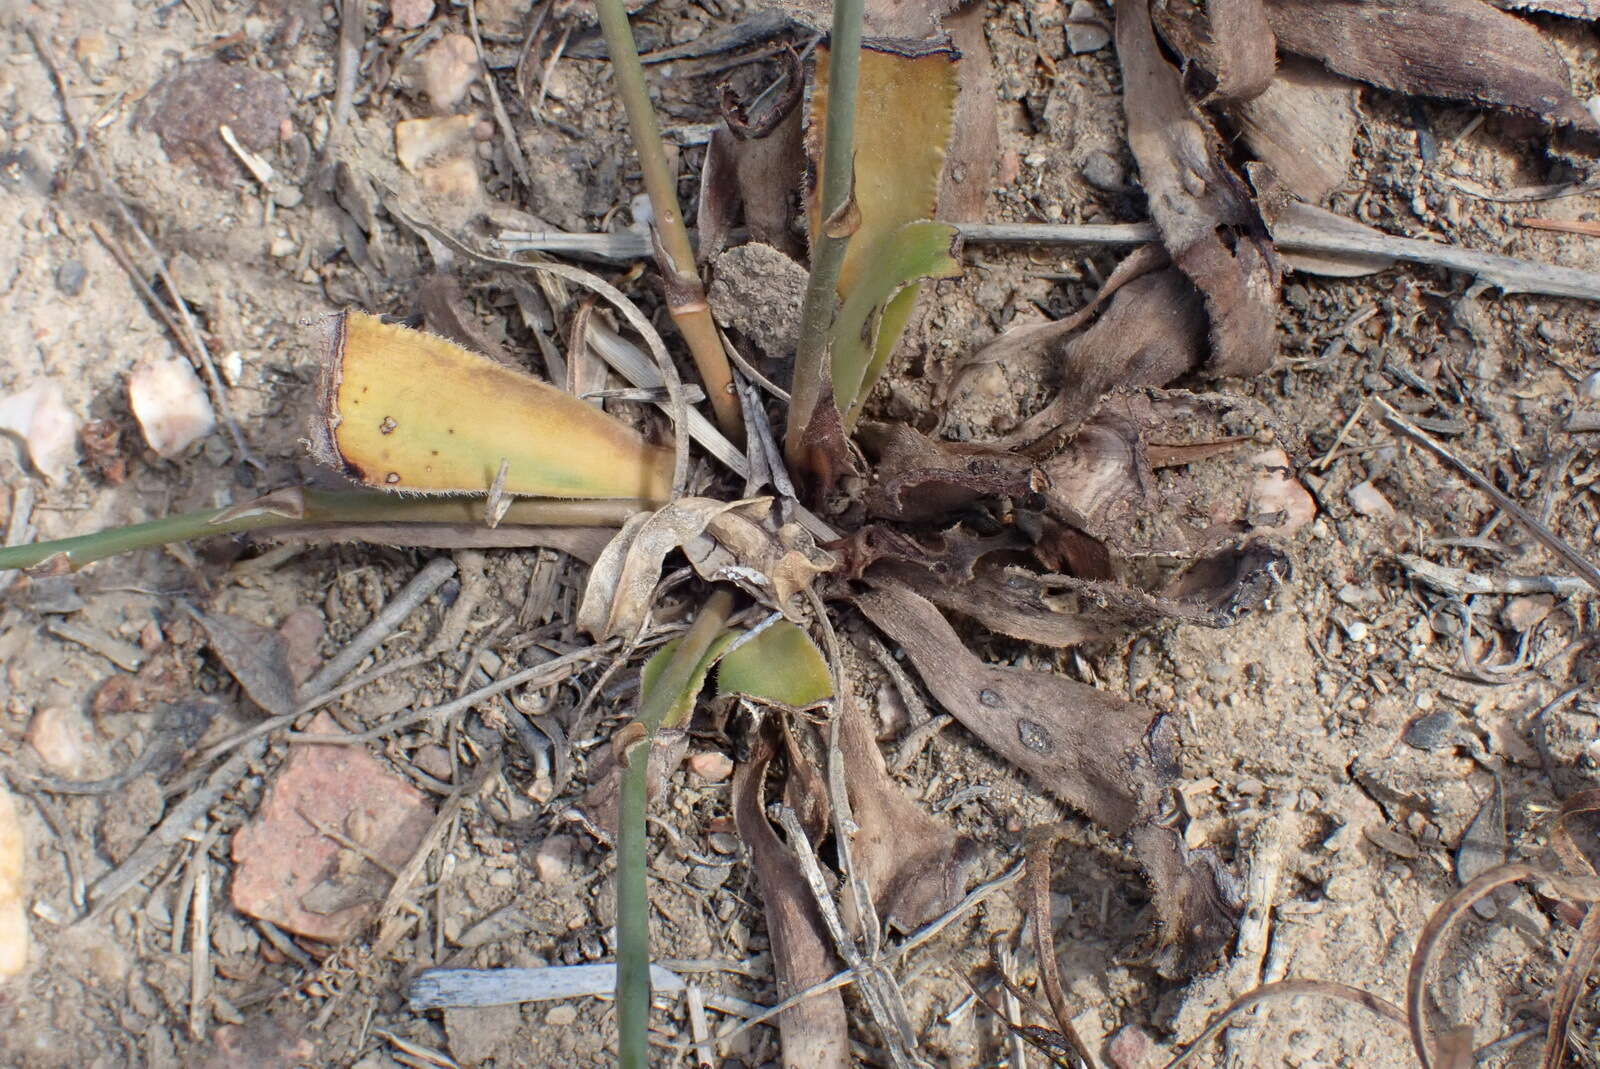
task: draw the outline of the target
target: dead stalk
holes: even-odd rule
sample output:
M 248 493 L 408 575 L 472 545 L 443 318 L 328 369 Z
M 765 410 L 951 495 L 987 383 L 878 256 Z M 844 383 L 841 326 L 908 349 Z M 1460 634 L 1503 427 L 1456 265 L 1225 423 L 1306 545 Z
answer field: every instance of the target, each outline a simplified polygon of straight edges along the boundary
M 668 309 L 692 353 L 721 430 L 736 440 L 742 435 L 742 415 L 732 380 L 732 372 L 711 314 L 676 192 L 675 181 L 663 150 L 659 124 L 650 101 L 643 68 L 630 28 L 623 0 L 597 0 L 599 15 L 611 59 L 618 94 L 624 105 L 654 217 L 657 262 L 665 277 Z

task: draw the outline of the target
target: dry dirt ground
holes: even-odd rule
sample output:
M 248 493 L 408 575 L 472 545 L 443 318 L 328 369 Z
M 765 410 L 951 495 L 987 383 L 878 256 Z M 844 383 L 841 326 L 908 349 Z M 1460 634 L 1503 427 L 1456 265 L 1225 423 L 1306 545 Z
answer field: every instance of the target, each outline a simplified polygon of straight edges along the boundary
M 1149 894 L 1124 847 L 1083 824 L 1058 859 L 1056 937 L 1077 1027 L 1120 1066 L 1153 1066 L 1219 1008 L 1263 978 L 1336 978 L 1398 1001 L 1419 927 L 1456 884 L 1455 849 L 1483 803 L 1501 789 L 1509 854 L 1542 857 L 1551 809 L 1596 778 L 1596 700 L 1585 690 L 1590 598 L 1476 596 L 1466 617 L 1395 564 L 1400 552 L 1490 575 L 1561 574 L 1565 569 L 1474 490 L 1367 418 L 1345 426 L 1370 397 L 1453 423 L 1450 446 L 1581 548 L 1596 546 L 1599 461 L 1593 439 L 1563 430 L 1600 358 L 1592 306 L 1564 300 L 1465 296 L 1461 277 L 1407 267 L 1349 281 L 1288 278 L 1279 366 L 1256 381 L 1225 384 L 1267 404 L 1307 437 L 1302 475 L 1321 511 L 1294 543 L 1295 577 L 1266 608 L 1227 630 L 1156 630 L 1074 655 L 983 639 L 987 656 L 1059 670 L 1179 714 L 1188 838 L 1262 874 L 1252 898 L 1267 924 L 1217 974 L 1173 984 L 1141 965 Z M 306 321 L 347 304 L 408 313 L 430 255 L 379 212 L 365 263 L 352 263 L 309 196 L 271 196 L 230 157 L 171 159 L 151 128 L 152 88 L 182 64 L 211 59 L 271 78 L 285 112 L 263 154 L 290 190 L 306 183 L 333 109 L 337 23 L 332 6 L 292 0 L 113 0 L 10 8 L 0 63 L 0 256 L 0 396 L 54 376 L 77 415 L 121 429 L 127 479 L 114 483 L 85 465 L 46 485 L 0 442 L 0 520 L 31 478 L 39 539 L 232 502 L 312 473 L 302 442 L 318 354 Z M 495 779 L 466 800 L 417 881 L 393 945 L 375 954 L 370 931 L 341 948 L 294 944 L 233 909 L 231 842 L 286 756 L 281 739 L 135 889 L 87 921 L 80 891 L 120 861 L 196 776 L 143 777 L 110 796 L 24 796 L 31 962 L 0 989 L 0 1063 L 17 1066 L 324 1065 L 607 1065 L 615 1016 L 599 998 L 446 1014 L 408 1012 L 403 983 L 422 966 L 575 963 L 610 959 L 611 851 L 569 815 L 583 788 L 582 764 L 630 707 L 633 679 L 627 669 L 606 681 L 597 718 L 572 742 L 580 773 L 553 795 L 549 759 L 508 744 Z M 224 703 L 206 743 L 260 718 L 196 637 L 184 601 L 277 627 L 293 615 L 314 659 L 335 653 L 433 553 L 350 545 L 270 554 L 218 544 L 134 553 L 50 584 L 21 582 L 0 599 L 0 747 L 7 768 L 42 769 L 29 735 L 40 718 L 75 732 L 83 779 L 122 769 L 162 727 L 150 702 L 113 700 L 129 668 L 56 633 L 62 621 L 167 661 L 177 685 Z M 1355 168 L 1333 206 L 1391 231 L 1600 270 L 1600 243 L 1516 226 L 1526 215 L 1588 219 L 1594 196 L 1505 204 L 1468 193 L 1565 179 L 1538 124 L 1367 91 Z M 1061 2 L 989 4 L 1002 121 L 996 220 L 1112 221 L 1141 219 L 1111 50 L 1067 53 Z M 456 639 L 439 655 L 345 697 L 333 710 L 351 728 L 424 706 L 519 663 L 518 636 L 580 644 L 569 622 L 583 569 L 554 553 L 457 554 L 460 571 L 364 667 L 427 650 L 442 626 Z M 576 23 L 534 119 L 501 72 L 531 174 L 527 196 L 512 191 L 504 150 L 482 143 L 483 204 L 437 203 L 437 218 L 454 228 L 491 205 L 501 225 L 603 229 L 639 187 L 593 32 Z M 758 892 L 728 827 L 728 786 L 680 771 L 655 826 L 656 949 L 717 1000 L 770 1004 L 773 990 Z M 71 139 L 57 90 L 23 26 L 49 43 L 119 195 L 165 254 L 222 360 L 228 401 L 265 470 L 246 468 L 220 429 L 177 461 L 145 450 L 125 396 L 134 364 L 176 349 L 89 224 L 129 236 Z M 971 248 L 965 278 L 938 286 L 879 403 L 893 416 L 917 412 L 937 377 L 1016 318 L 1076 309 L 1116 259 L 1110 252 Z M 930 1064 L 968 1067 L 1005 1062 L 1005 1033 L 966 985 L 997 1001 L 995 961 L 1034 976 L 1019 901 L 1002 892 L 906 959 L 900 976 Z M 1524 893 L 1492 920 L 1466 923 L 1432 992 L 1439 1013 L 1474 1024 L 1478 1044 L 1540 1023 L 1539 1006 L 1571 933 Z M 1022 828 L 1071 816 L 953 726 L 903 773 L 911 791 L 984 845 L 976 871 L 993 879 L 1018 861 Z M 1408 1066 L 1405 1038 L 1354 1008 L 1306 998 L 1270 1005 L 1224 1038 L 1228 1065 Z M 393 123 L 422 112 L 407 64 L 420 36 L 464 26 L 465 9 L 441 6 L 429 31 L 388 29 L 389 4 L 375 2 L 343 158 L 373 181 L 416 192 L 394 160 Z M 506 706 L 488 703 L 451 725 L 423 724 L 372 749 L 441 802 L 509 730 Z M 716 81 L 748 49 L 654 67 L 666 124 L 685 141 L 714 116 Z M 645 50 L 688 41 L 743 17 L 736 0 L 659 0 L 639 16 Z M 1040 389 L 999 372 L 959 400 L 951 428 L 976 438 L 1010 428 Z M 483 329 L 541 368 L 508 281 L 474 277 L 469 287 Z M 513 64 L 530 15 L 523 4 L 479 2 L 492 65 Z M 599 672 L 512 699 L 517 713 L 566 725 Z M 1549 19 L 1584 99 L 1600 74 L 1594 30 Z M 858 681 L 893 744 L 904 720 L 882 670 L 862 657 Z M 773 1064 L 777 1034 L 758 1026 L 729 1044 L 729 1064 Z M 194 1004 L 196 888 L 207 904 L 208 993 Z M 1360 515 L 1346 495 L 1370 480 L 1394 515 Z M 665 1039 L 689 1035 L 680 999 L 657 1016 Z M 760 56 L 733 76 L 760 86 L 776 68 Z M 622 284 L 653 306 L 653 284 L 633 275 Z M 1579 1040 L 1593 1040 L 1596 1014 L 1583 1008 Z M 691 176 L 703 151 L 690 143 L 681 156 Z M 857 1054 L 877 1065 L 866 1029 Z M 480 84 L 469 103 L 491 114 Z

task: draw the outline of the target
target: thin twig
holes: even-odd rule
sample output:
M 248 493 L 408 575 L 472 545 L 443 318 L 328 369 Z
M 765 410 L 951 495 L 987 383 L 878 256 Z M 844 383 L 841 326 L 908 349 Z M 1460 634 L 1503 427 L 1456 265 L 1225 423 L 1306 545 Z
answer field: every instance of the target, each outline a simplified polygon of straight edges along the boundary
M 493 72 L 482 59 L 486 54 L 479 28 L 476 0 L 468 0 L 467 10 L 470 32 L 480 58 L 482 77 L 490 97 L 492 109 L 510 160 L 524 190 L 530 192 L 533 188 L 526 162 L 508 113 L 500 96 Z
M 456 564 L 450 557 L 438 557 L 431 561 L 389 600 L 372 620 L 338 653 L 327 661 L 304 685 L 303 692 L 314 696 L 330 690 L 352 671 L 441 586 L 456 572 Z
M 167 815 L 118 867 L 100 878 L 90 890 L 92 906 L 89 919 L 102 917 L 122 894 L 144 879 L 160 862 L 172 845 L 189 833 L 223 795 L 234 787 L 252 764 L 260 759 L 265 750 L 265 743 L 257 741 L 242 748 L 224 764 L 211 773 L 204 784 L 170 809 Z
M 1375 398 L 1386 424 L 1428 451 L 1493 500 L 1496 505 L 1522 525 L 1545 547 L 1567 561 L 1593 589 L 1600 592 L 1600 570 L 1572 546 L 1499 489 L 1494 483 L 1458 458 L 1441 444 L 1412 424 L 1381 398 Z
M 1442 267 L 1478 277 L 1503 291 L 1600 300 L 1600 274 L 1430 241 L 1377 233 L 1358 235 L 1338 233 L 1303 220 L 1276 223 L 1271 229 L 1275 244 L 1284 251 L 1317 254 L 1367 255 Z M 1149 223 L 1074 224 L 1004 223 L 955 223 L 964 245 L 1001 245 L 1133 247 L 1159 240 L 1155 226 Z M 505 231 L 498 237 L 507 249 L 588 255 L 619 262 L 643 259 L 650 253 L 647 240 L 626 231 L 609 234 Z
M 332 745 L 354 745 L 390 736 L 419 722 L 430 719 L 445 721 L 481 702 L 518 686 L 529 685 L 536 687 L 548 686 L 572 675 L 576 666 L 594 659 L 597 654 L 616 645 L 617 640 L 612 639 L 519 671 L 446 703 L 401 714 L 373 728 L 359 733 L 331 735 L 291 731 L 286 737 L 289 742 Z

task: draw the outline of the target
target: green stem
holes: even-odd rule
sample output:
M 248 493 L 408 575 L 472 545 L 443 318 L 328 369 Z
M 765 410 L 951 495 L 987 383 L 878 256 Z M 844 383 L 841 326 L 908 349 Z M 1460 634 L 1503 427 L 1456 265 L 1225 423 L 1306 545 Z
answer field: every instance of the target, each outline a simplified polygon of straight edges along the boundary
M 733 608 L 733 593 L 720 589 L 711 594 L 691 628 L 685 634 L 656 684 L 641 696 L 638 717 L 634 723 L 643 728 L 642 736 L 625 751 L 619 809 L 617 915 L 618 948 L 616 997 L 619 1009 L 619 1063 L 622 1069 L 648 1069 L 648 1031 L 651 996 L 646 826 L 646 799 L 649 757 L 653 742 L 675 700 L 689 684 L 712 642 L 722 633 Z
M 829 82 L 823 155 L 820 223 L 814 236 L 812 264 L 803 303 L 785 447 L 790 469 L 809 470 L 802 440 L 817 407 L 822 401 L 829 347 L 827 341 L 836 302 L 838 281 L 849 237 L 828 235 L 827 222 L 838 218 L 853 196 L 855 115 L 858 95 L 864 0 L 835 0 L 829 48 Z
M 376 492 L 303 490 L 280 491 L 261 499 L 260 507 L 241 506 L 193 512 L 59 540 L 0 548 L 0 570 L 31 567 L 59 555 L 74 569 L 110 556 L 169 543 L 242 532 L 312 525 L 436 523 L 482 525 L 484 521 L 483 497 L 415 498 Z M 500 522 L 509 526 L 619 526 L 632 514 L 660 504 L 639 500 L 597 500 L 514 499 Z
M 614 80 L 628 119 L 664 260 L 659 266 L 668 277 L 667 293 L 668 309 L 690 349 L 721 430 L 737 442 L 744 436 L 741 405 L 733 389 L 731 368 L 710 312 L 677 194 L 676 183 L 662 146 L 660 127 L 647 90 L 644 70 L 629 23 L 624 0 L 595 0 L 612 64 Z

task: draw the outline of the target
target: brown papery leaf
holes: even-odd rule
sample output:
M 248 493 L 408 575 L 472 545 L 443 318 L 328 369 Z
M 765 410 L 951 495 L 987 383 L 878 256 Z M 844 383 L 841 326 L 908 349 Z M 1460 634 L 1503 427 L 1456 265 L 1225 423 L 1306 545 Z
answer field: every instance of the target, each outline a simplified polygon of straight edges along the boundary
M 734 138 L 733 155 L 738 192 L 751 240 L 773 246 L 798 262 L 804 259 L 804 251 L 792 224 L 800 212 L 799 195 L 805 167 L 800 103 L 805 83 L 799 59 L 792 51 L 783 54 L 789 76 L 786 88 L 768 101 L 758 112 L 750 113 L 725 90 L 722 105 L 724 121 Z
M 1533 114 L 1553 122 L 1593 129 L 1596 124 L 1570 89 L 1568 72 L 1558 53 L 1534 26 L 1478 0 L 1269 0 L 1268 16 L 1282 49 L 1319 60 L 1338 73 L 1401 92 L 1463 100 Z
M 957 69 L 957 94 L 952 132 L 938 198 L 938 220 L 952 222 L 981 222 L 986 216 L 986 208 L 1000 154 L 998 100 L 992 56 L 983 25 L 987 12 L 983 4 L 973 4 L 945 20 L 945 26 L 961 56 Z
M 997 364 L 1007 369 L 1020 370 L 1030 366 L 1053 366 L 1059 363 L 1063 342 L 1091 321 L 1104 303 L 1112 298 L 1123 286 L 1148 273 L 1168 266 L 1171 260 L 1160 245 L 1146 245 L 1137 249 L 1119 263 L 1088 304 L 1071 315 L 1055 321 L 1022 325 L 1010 328 L 966 359 L 937 390 L 935 404 L 942 414 L 949 411 L 944 399 L 956 392 L 966 378 L 982 367 Z M 1070 386 L 1072 375 L 1062 376 Z
M 206 633 L 210 647 L 251 700 L 271 716 L 282 716 L 293 712 L 298 706 L 297 690 L 289 661 L 287 644 L 279 633 L 239 617 L 221 613 L 211 614 L 189 607 L 189 612 Z
M 699 537 L 719 514 L 753 504 L 749 501 L 725 502 L 707 498 L 680 498 L 654 513 L 641 513 L 630 518 L 594 563 L 578 612 L 577 626 L 601 641 L 619 634 L 632 634 L 644 620 L 666 555 Z
M 1150 212 L 1174 261 L 1202 292 L 1210 319 L 1211 371 L 1219 376 L 1254 375 L 1268 368 L 1277 350 L 1275 327 L 1281 269 L 1244 183 L 1223 162 L 1215 133 L 1186 97 L 1178 71 L 1162 55 L 1151 24 L 1147 0 L 1116 0 L 1116 44 L 1124 81 L 1124 103 L 1130 148 L 1137 161 Z
M 1268 22 L 1263 0 L 1208 0 L 1203 10 L 1195 3 L 1178 0 L 1164 4 L 1156 14 L 1159 32 L 1189 68 L 1192 63 L 1207 74 L 1211 82 L 1203 102 L 1232 103 L 1251 99 L 1263 92 L 1272 81 L 1277 60 L 1275 39 Z
M 872 623 L 903 647 L 935 699 L 978 738 L 1057 797 L 1080 810 L 1116 835 L 1131 831 L 1135 850 L 1151 879 L 1164 935 L 1159 967 L 1179 972 L 1211 959 L 1233 933 L 1234 921 L 1211 860 L 1186 851 L 1173 829 L 1158 824 L 1161 797 L 1177 776 L 1171 755 L 1171 727 L 1150 710 L 1057 674 L 991 666 L 972 655 L 934 604 L 902 587 L 886 584 L 856 597 L 856 604 Z
M 708 143 L 702 169 L 696 209 L 697 256 L 702 265 L 710 263 L 726 246 L 740 202 L 738 172 L 738 147 L 734 136 L 725 125 L 714 130 Z
M 1061 385 L 1055 398 L 1042 410 L 1029 417 L 999 441 L 999 445 L 1031 448 L 1077 432 L 1109 391 L 1122 386 L 1162 386 L 1200 365 L 1206 321 L 1199 294 L 1181 271 L 1169 268 L 1144 274 L 1120 288 L 1099 321 L 1063 348 L 1059 366 Z
M 859 829 L 853 838 L 854 860 L 872 895 L 877 914 L 901 932 L 909 932 L 941 915 L 958 901 L 965 890 L 967 872 L 977 855 L 973 844 L 923 808 L 892 779 L 862 708 L 847 694 L 839 705 L 841 754 L 853 817 Z
M 834 974 L 840 966 L 830 946 L 820 914 L 797 861 L 772 828 L 765 814 L 763 786 L 767 769 L 777 750 L 770 730 L 761 734 L 750 757 L 735 768 L 732 786 L 734 816 L 739 835 L 751 853 L 751 863 L 761 887 L 761 899 L 773 955 L 778 1000 L 786 999 Z M 850 1065 L 847 1018 L 840 990 L 834 989 L 803 1000 L 778 1016 L 784 1064 L 809 1069 L 843 1069 Z
M 905 521 L 928 521 L 973 506 L 982 498 L 1028 495 L 1044 488 L 1043 478 L 1033 461 L 1008 451 L 978 444 L 937 441 L 899 423 L 869 425 L 860 431 L 864 447 L 874 459 L 873 472 L 875 479 L 864 498 L 871 515 Z
M 1359 119 L 1358 85 L 1305 59 L 1289 56 L 1280 67 L 1276 77 L 1263 93 L 1230 109 L 1255 157 L 1272 168 L 1287 188 L 1306 202 L 1321 203 L 1347 178 Z
M 904 648 L 936 701 L 993 750 L 1038 781 L 1041 786 L 1119 835 L 1132 826 L 1156 792 L 1142 739 L 1154 715 L 1150 711 L 1063 676 L 987 665 L 970 652 L 934 604 L 902 587 L 886 583 L 856 597 L 856 604 L 877 627 Z

